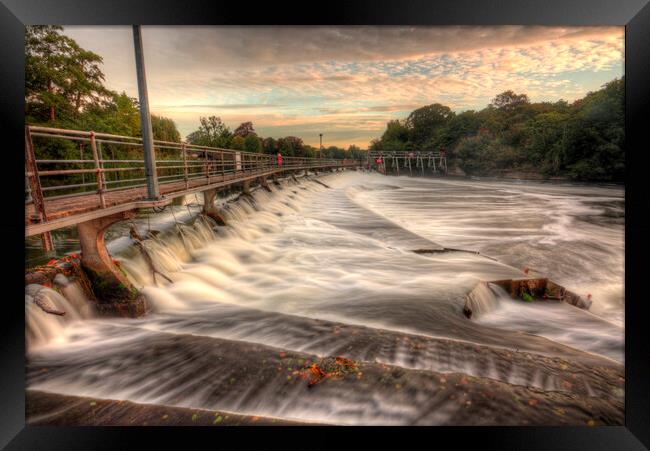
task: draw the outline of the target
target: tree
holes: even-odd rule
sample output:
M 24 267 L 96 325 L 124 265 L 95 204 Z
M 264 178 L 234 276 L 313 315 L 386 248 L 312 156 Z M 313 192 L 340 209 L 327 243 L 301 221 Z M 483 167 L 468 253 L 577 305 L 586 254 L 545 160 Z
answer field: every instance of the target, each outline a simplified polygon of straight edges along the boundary
M 231 141 L 230 148 L 234 150 L 244 150 L 244 140 L 245 139 L 238 135 L 233 137 Z
M 256 133 L 253 127 L 253 123 L 249 121 L 250 122 L 245 122 L 240 124 L 235 130 L 233 133 L 234 136 L 242 136 L 240 137 L 245 138 L 251 135 L 255 135 L 256 137 Z
M 244 139 L 244 150 L 248 152 L 262 152 L 262 143 L 260 139 L 256 134 L 252 133 L 247 135 Z
M 262 149 L 265 154 L 273 154 L 277 153 L 277 141 L 273 138 L 271 137 L 267 137 L 269 138 L 264 138 L 262 142 Z
M 176 126 L 176 125 L 172 119 L 159 116 L 155 115 L 151 115 L 152 126 L 152 130 L 154 139 L 163 141 L 176 142 L 180 142 L 181 140 L 180 134 Z
M 232 135 L 228 127 L 223 122 L 220 117 L 214 116 L 207 117 L 209 118 L 200 117 L 200 124 L 199 129 L 191 133 L 187 137 L 187 141 L 192 144 L 202 146 L 228 148 L 231 144 Z
M 104 75 L 99 66 L 102 62 L 102 58 L 93 52 L 83 49 L 72 39 L 62 34 L 62 26 L 27 26 L 26 31 L 25 79 L 26 113 L 28 121 L 39 123 L 68 119 L 72 116 L 79 116 L 85 106 L 98 105 L 111 97 L 111 92 L 103 86 Z
M 565 162 L 565 153 L 567 132 L 567 128 L 570 118 L 569 114 L 557 112 L 540 113 L 527 123 L 526 130 L 528 137 L 524 150 L 528 161 L 531 165 L 541 165 L 543 172 L 550 174 L 558 174 L 561 167 Z
M 405 126 L 409 131 L 410 139 L 415 145 L 420 147 L 426 142 L 431 140 L 436 134 L 454 115 L 449 107 L 437 103 L 422 107 L 412 112 L 407 118 L 405 122 Z
M 304 144 L 301 138 L 291 136 L 280 138 L 277 141 L 277 150 L 281 152 L 283 155 L 290 156 L 304 156 Z
M 517 107 L 528 104 L 530 103 L 527 95 L 523 94 L 517 95 L 512 90 L 508 90 L 497 95 L 492 101 L 491 105 L 500 110 L 505 111 L 514 111 Z

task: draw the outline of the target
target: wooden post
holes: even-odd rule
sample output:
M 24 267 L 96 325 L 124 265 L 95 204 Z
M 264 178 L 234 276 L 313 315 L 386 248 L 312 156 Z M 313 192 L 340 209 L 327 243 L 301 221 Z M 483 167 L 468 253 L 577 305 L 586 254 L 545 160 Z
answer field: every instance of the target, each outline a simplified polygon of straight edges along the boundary
M 90 142 L 95 166 L 96 180 L 97 184 L 100 203 L 101 208 L 106 208 L 104 195 L 103 172 L 100 163 L 95 136 L 95 134 L 92 130 L 90 133 Z

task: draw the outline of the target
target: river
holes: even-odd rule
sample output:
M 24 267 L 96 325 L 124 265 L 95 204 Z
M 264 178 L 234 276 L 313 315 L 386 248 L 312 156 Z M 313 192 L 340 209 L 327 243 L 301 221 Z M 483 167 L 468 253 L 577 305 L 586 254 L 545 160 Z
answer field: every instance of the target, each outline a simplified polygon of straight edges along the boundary
M 100 319 L 85 311 L 66 321 L 28 306 L 28 388 L 58 393 L 198 408 L 220 409 L 240 413 L 337 424 L 477 424 L 476 415 L 458 413 L 457 403 L 441 402 L 424 412 L 414 406 L 430 397 L 425 384 L 412 382 L 433 374 L 460 374 L 497 381 L 505 387 L 531 387 L 547 391 L 570 392 L 561 376 L 567 365 L 577 365 L 574 373 L 584 373 L 584 392 L 593 397 L 602 383 L 591 378 L 588 365 L 622 367 L 624 351 L 624 191 L 623 187 L 439 178 L 386 177 L 376 173 L 348 172 L 318 178 L 328 186 L 309 180 L 285 181 L 271 193 L 256 189 L 252 198 L 231 199 L 224 211 L 229 226 L 220 227 L 196 217 L 198 199 L 191 195 L 185 203 L 150 218 L 139 217 L 135 223 L 143 234 L 150 228 L 171 230 L 146 243 L 160 271 L 173 282 L 153 277 L 143 258 L 130 247 L 124 223 L 110 230 L 110 250 L 150 304 L 153 312 L 140 319 Z M 549 278 L 593 302 L 589 312 L 564 303 L 516 301 L 499 292 L 485 313 L 469 320 L 462 313 L 465 295 L 482 281 L 524 277 L 523 269 Z M 368 365 L 367 376 L 359 370 L 350 386 L 323 385 L 307 391 L 300 377 L 307 363 L 326 356 L 344 356 Z M 401 394 L 387 394 L 378 364 L 404 375 L 406 382 L 393 384 Z M 84 303 L 77 291 L 64 307 L 77 310 Z M 470 250 L 416 254 L 415 249 L 437 251 L 446 248 Z M 563 359 L 556 369 L 547 359 Z

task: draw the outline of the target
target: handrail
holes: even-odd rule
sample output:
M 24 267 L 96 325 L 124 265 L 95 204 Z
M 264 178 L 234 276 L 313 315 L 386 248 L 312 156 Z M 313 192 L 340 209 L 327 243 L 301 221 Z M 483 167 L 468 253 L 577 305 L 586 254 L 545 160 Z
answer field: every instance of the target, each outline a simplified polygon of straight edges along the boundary
M 107 197 L 111 192 L 141 187 L 146 184 L 144 152 L 141 138 L 90 131 L 62 129 L 28 125 L 26 129 L 26 162 L 25 166 L 26 182 L 26 204 L 34 204 L 36 222 L 48 222 L 46 204 L 54 199 L 71 198 L 86 195 L 96 195 L 101 209 L 107 208 Z M 319 158 L 284 156 L 280 166 L 275 155 L 198 145 L 182 142 L 154 140 L 154 150 L 156 154 L 156 176 L 161 184 L 180 183 L 178 190 L 175 185 L 171 188 L 175 194 L 206 185 L 210 185 L 288 170 L 305 170 L 319 168 L 335 168 L 359 166 L 362 161 L 350 159 Z M 43 154 L 43 146 L 49 146 L 50 152 Z

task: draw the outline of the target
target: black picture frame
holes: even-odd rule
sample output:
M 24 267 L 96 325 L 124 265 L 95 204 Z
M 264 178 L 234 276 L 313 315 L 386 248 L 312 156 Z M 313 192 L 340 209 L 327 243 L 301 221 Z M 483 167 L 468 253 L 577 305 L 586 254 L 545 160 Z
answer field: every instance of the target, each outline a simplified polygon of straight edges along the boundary
M 24 253 L 24 205 L 20 186 L 24 184 L 23 166 L 24 110 L 24 25 L 36 24 L 91 25 L 171 25 L 276 24 L 285 25 L 373 25 L 618 25 L 625 26 L 626 132 L 625 318 L 626 352 L 625 427 L 429 428 L 361 428 L 363 432 L 389 446 L 415 446 L 414 432 L 423 446 L 431 447 L 470 441 L 484 449 L 486 445 L 503 449 L 551 450 L 566 449 L 646 449 L 650 444 L 650 358 L 645 333 L 648 319 L 646 279 L 648 272 L 644 261 L 650 249 L 650 222 L 645 214 L 650 198 L 645 176 L 649 166 L 647 130 L 650 125 L 650 4 L 645 0 L 557 0 L 535 1 L 498 0 L 450 0 L 433 2 L 421 0 L 304 3 L 300 2 L 280 2 L 251 3 L 192 0 L 177 1 L 167 0 L 128 1 L 124 0 L 0 0 L 0 103 L 3 151 L 1 177 L 5 213 L 0 225 L 5 262 L 3 290 L 0 400 L 0 445 L 12 449 L 131 449 L 140 438 L 150 448 L 157 442 L 170 444 L 181 439 L 187 446 L 197 439 L 206 439 L 215 446 L 231 448 L 222 441 L 227 437 L 240 446 L 254 439 L 262 449 L 278 444 L 284 447 L 347 447 L 348 433 L 358 428 L 256 428 L 253 432 L 244 428 L 213 429 L 191 428 L 108 428 L 26 427 L 24 414 L 25 372 L 24 309 L 20 299 L 24 274 L 20 261 Z

